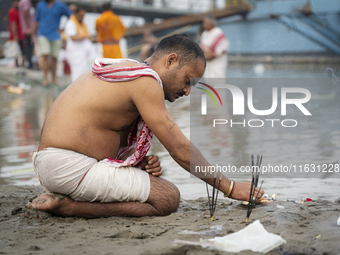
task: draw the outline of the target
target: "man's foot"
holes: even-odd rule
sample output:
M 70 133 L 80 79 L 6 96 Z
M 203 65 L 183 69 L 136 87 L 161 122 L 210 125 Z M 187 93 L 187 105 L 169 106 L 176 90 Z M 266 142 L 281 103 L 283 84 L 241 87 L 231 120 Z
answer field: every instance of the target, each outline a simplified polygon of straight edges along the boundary
M 29 209 L 33 209 L 46 212 L 55 213 L 61 205 L 62 205 L 70 199 L 65 196 L 60 194 L 49 194 L 43 193 L 36 198 L 31 202 L 30 202 L 25 206 Z

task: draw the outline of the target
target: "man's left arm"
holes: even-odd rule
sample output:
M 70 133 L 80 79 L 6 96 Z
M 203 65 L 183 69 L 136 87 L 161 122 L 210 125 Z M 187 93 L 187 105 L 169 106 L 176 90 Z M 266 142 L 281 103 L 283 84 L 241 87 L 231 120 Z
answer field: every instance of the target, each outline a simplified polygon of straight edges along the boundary
M 140 84 L 138 84 L 138 88 L 131 91 L 133 104 L 134 103 L 143 119 L 156 136 L 168 151 L 173 159 L 182 167 L 187 171 L 195 175 L 202 180 L 205 181 L 205 176 L 194 171 L 190 171 L 190 169 L 194 170 L 196 166 L 207 166 L 206 169 L 209 169 L 210 164 L 201 153 L 184 135 L 165 107 L 164 96 L 164 91 L 160 87 L 158 83 L 153 80 L 153 82 L 149 81 L 153 78 L 139 78 Z M 244 183 L 238 182 L 234 192 L 232 198 L 245 201 L 249 199 L 251 183 Z M 224 193 L 228 193 L 231 182 L 230 180 L 223 176 L 221 181 L 220 190 Z M 207 170 L 207 180 L 210 185 L 213 185 L 213 179 L 216 174 Z M 259 197 L 263 196 L 263 191 L 260 191 Z

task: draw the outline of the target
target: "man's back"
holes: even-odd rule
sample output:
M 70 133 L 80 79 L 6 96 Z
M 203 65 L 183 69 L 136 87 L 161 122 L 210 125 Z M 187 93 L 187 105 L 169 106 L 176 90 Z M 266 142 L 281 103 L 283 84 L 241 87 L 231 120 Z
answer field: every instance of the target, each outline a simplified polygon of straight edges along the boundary
M 138 93 L 140 83 L 146 80 L 157 89 L 162 89 L 159 83 L 154 79 L 147 77 L 142 77 L 132 81 L 109 83 L 96 78 L 90 71 L 69 86 L 56 100 L 46 118 L 41 137 L 39 150 L 49 147 L 61 148 L 75 151 L 100 160 L 109 157 L 116 158 L 120 145 L 120 140 L 121 131 L 128 129 L 129 125 L 139 116 L 137 109 L 131 99 L 132 93 Z M 141 65 L 130 62 L 126 62 L 122 65 L 129 66 Z

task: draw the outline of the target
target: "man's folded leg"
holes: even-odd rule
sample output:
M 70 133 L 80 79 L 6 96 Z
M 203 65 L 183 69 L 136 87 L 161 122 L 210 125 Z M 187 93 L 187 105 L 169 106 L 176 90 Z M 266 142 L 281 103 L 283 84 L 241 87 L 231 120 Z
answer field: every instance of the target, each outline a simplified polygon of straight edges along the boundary
M 96 162 L 84 176 L 75 190 L 68 195 L 75 201 L 100 202 L 127 202 L 134 201 L 145 202 L 148 198 L 150 191 L 150 185 L 149 174 L 139 168 L 131 167 L 115 167 L 103 162 Z
M 32 202 L 29 206 L 39 210 L 47 211 L 55 214 L 67 216 L 76 216 L 89 218 L 98 217 L 105 217 L 117 215 L 135 216 L 158 215 L 167 215 L 177 210 L 179 202 L 179 191 L 174 185 L 163 179 L 150 175 L 144 171 L 133 167 L 113 167 L 105 163 L 94 160 L 84 155 L 71 151 L 52 148 L 48 148 L 47 150 L 39 152 L 34 158 L 35 170 L 44 188 L 51 193 L 59 193 L 70 196 L 70 198 L 54 194 L 43 194 Z
M 135 201 L 131 202 L 109 202 L 105 203 L 101 202 L 81 202 L 75 201 L 68 197 L 55 194 L 54 195 L 45 193 L 41 195 L 28 205 L 29 208 L 49 212 L 56 215 L 74 217 L 92 218 L 116 216 L 131 216 L 135 217 L 148 216 L 165 216 L 177 211 L 179 204 L 180 194 L 176 186 L 162 178 L 149 175 L 150 181 L 150 192 L 147 201 L 143 203 Z

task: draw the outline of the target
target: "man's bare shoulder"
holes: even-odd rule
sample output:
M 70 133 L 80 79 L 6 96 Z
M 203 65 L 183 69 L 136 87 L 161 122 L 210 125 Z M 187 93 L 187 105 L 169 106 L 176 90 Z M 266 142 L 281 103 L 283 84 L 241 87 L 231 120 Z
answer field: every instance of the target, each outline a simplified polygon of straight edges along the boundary
M 104 93 L 108 95 L 112 93 L 116 96 L 117 95 L 121 96 L 122 95 L 130 97 L 133 101 L 138 100 L 142 98 L 147 99 L 154 98 L 154 99 L 158 98 L 164 101 L 164 93 L 162 85 L 155 79 L 150 76 L 142 76 L 138 78 L 128 81 L 113 82 L 105 81 L 101 79 L 91 72 L 87 72 L 83 77 L 84 79 L 77 81 L 75 85 L 79 89 L 84 90 L 84 87 L 89 87 L 90 90 L 96 88 L 97 93 L 100 85 L 100 91 L 104 91 Z M 122 65 L 117 65 L 117 67 L 122 67 Z M 133 62 L 133 66 L 136 66 Z
M 162 93 L 163 91 L 162 85 L 153 77 L 145 75 L 141 75 L 140 77 L 127 81 L 115 82 L 105 81 L 96 76 L 93 72 L 92 74 L 92 78 L 93 76 L 98 82 L 103 83 L 112 83 L 119 84 L 123 85 L 126 89 L 130 86 L 135 92 L 140 93 L 140 90 L 145 90 L 152 89 L 154 90 Z M 133 61 L 128 60 L 116 63 L 114 63 L 106 66 L 103 68 L 113 68 L 132 67 L 145 66 L 144 64 Z M 86 75 L 90 76 L 89 74 Z
M 134 88 L 138 89 L 139 90 L 135 92 L 138 93 L 144 93 L 142 92 L 148 93 L 146 94 L 139 94 L 139 96 L 143 96 L 146 97 L 147 95 L 148 94 L 153 94 L 151 95 L 159 94 L 164 95 L 163 88 L 161 84 L 151 76 L 143 76 L 139 78 L 131 81 L 131 87 Z

